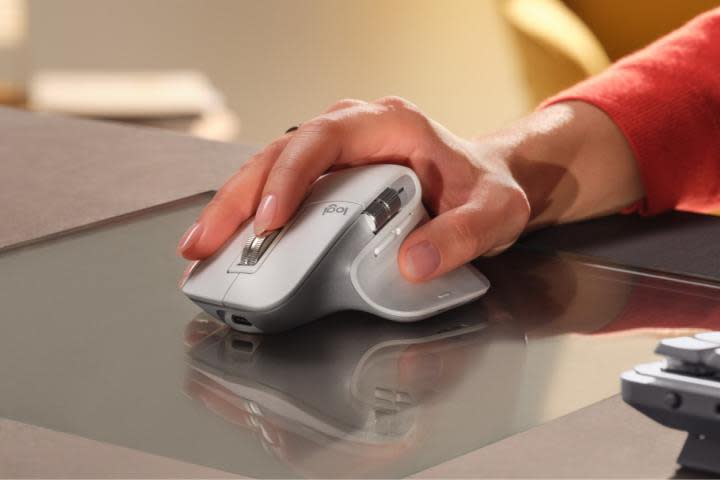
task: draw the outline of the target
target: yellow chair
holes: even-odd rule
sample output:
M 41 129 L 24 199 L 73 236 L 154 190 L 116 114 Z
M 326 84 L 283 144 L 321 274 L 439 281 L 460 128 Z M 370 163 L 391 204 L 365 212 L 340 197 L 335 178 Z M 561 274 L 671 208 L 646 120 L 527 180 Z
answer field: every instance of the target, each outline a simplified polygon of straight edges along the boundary
M 720 4 L 720 0 L 500 0 L 501 11 L 515 37 L 519 55 L 525 72 L 528 93 L 533 107 L 548 97 L 581 80 L 602 71 L 613 61 L 647 44 L 678 27 L 695 16 Z

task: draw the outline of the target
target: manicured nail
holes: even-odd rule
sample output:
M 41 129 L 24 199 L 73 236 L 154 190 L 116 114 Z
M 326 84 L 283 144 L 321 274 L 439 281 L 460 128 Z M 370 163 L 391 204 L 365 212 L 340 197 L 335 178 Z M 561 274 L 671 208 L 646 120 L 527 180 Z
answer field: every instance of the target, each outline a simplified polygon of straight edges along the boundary
M 254 230 L 256 235 L 260 235 L 267 231 L 273 220 L 275 214 L 277 203 L 275 195 L 271 194 L 265 196 L 262 200 L 258 208 L 254 221 Z
M 193 261 L 187 265 L 179 280 L 178 285 L 179 288 L 183 288 L 188 279 L 193 271 L 199 263 L 198 261 Z
M 435 246 L 429 241 L 425 240 L 409 248 L 405 255 L 406 265 L 406 269 L 411 276 L 416 280 L 422 280 L 431 274 L 439 267 L 441 260 L 439 252 Z
M 202 233 L 203 229 L 202 225 L 198 223 L 194 223 L 185 233 L 181 238 L 178 244 L 177 249 L 177 253 L 180 255 L 189 248 L 197 242 L 200 237 Z

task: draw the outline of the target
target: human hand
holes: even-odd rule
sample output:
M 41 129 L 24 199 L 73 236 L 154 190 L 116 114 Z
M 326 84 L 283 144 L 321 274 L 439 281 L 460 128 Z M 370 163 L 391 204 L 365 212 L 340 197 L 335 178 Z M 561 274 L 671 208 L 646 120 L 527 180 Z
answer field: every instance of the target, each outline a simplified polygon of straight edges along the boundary
M 372 102 L 344 99 L 292 132 L 282 136 L 253 157 L 220 189 L 196 222 L 181 239 L 178 250 L 186 259 L 199 260 L 213 254 L 236 230 L 240 224 L 255 214 L 254 226 L 257 234 L 280 228 L 289 221 L 316 179 L 327 171 L 374 163 L 396 163 L 411 167 L 417 174 L 423 187 L 423 202 L 437 216 L 408 235 L 400 248 L 398 261 L 401 272 L 409 281 L 418 282 L 439 276 L 481 255 L 493 255 L 510 246 L 529 225 L 534 226 L 575 220 L 617 211 L 643 195 L 632 153 L 620 131 L 605 114 L 593 106 L 579 102 L 555 105 L 534 113 L 496 133 L 475 139 L 461 138 L 423 114 L 411 103 L 396 97 L 388 97 Z
M 474 142 L 458 137 L 420 112 L 410 102 L 394 97 L 387 97 L 371 103 L 353 100 L 344 100 L 334 105 L 323 114 L 305 123 L 295 131 L 282 136 L 248 161 L 220 190 L 182 240 L 179 247 L 180 253 L 188 259 L 201 259 L 213 254 L 256 209 L 255 229 L 258 234 L 280 228 L 290 220 L 314 181 L 328 170 L 382 162 L 405 164 L 417 173 L 423 188 L 423 201 L 436 217 L 410 234 L 399 251 L 400 270 L 409 281 L 421 281 L 441 275 L 481 255 L 496 253 L 510 245 L 524 229 L 530 213 L 527 197 L 501 156 L 487 155 Z

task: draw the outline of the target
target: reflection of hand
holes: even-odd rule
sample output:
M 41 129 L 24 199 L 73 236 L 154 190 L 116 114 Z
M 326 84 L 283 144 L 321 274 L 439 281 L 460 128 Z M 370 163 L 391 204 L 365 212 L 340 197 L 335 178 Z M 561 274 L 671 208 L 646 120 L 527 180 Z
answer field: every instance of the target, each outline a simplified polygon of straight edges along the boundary
M 246 401 L 220 385 L 216 382 L 202 374 L 194 371 L 189 371 L 186 378 L 185 391 L 192 397 L 200 401 L 211 411 L 219 415 L 227 421 L 239 427 L 253 431 L 261 434 L 263 442 L 274 447 L 280 444 L 281 436 L 276 427 L 261 416 L 254 415 L 249 409 Z
M 225 328 L 224 325 L 218 322 L 205 314 L 200 314 L 193 319 L 186 327 L 184 333 L 184 343 L 187 348 L 192 348 L 203 340 L 221 329 Z
M 544 255 L 514 250 L 505 254 L 501 258 L 488 260 L 479 264 L 479 268 L 488 276 L 493 287 L 483 300 L 494 315 L 501 313 L 512 317 L 514 323 L 524 329 L 530 337 L 542 337 L 567 333 L 592 333 L 602 328 L 621 314 L 631 295 L 634 286 L 623 272 L 603 275 L 603 271 L 575 259 L 571 259 L 558 255 Z
M 398 381 L 404 390 L 432 393 L 440 393 L 453 385 L 463 373 L 468 361 L 466 348 L 458 348 L 446 340 L 437 340 L 432 342 L 411 345 L 402 352 L 398 360 Z
M 256 433 L 256 437 L 263 447 L 289 466 L 305 475 L 314 476 L 324 473 L 350 475 L 359 475 L 373 471 L 402 454 L 409 445 L 402 441 L 385 444 L 358 443 L 342 438 L 331 438 L 317 432 L 311 437 L 303 435 L 283 426 L 285 420 L 277 418 L 270 412 L 265 412 L 263 406 L 250 407 L 250 402 L 238 396 L 204 375 L 190 370 L 186 379 L 185 390 L 191 397 L 201 401 L 206 408 L 236 426 Z

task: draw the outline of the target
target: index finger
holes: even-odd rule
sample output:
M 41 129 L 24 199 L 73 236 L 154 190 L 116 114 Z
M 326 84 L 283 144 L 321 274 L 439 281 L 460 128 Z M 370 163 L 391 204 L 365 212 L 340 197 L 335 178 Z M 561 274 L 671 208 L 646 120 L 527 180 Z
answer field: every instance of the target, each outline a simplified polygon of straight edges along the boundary
M 255 220 L 255 234 L 280 228 L 288 222 L 309 190 L 313 182 L 331 167 L 346 167 L 383 161 L 403 164 L 412 163 L 413 153 L 418 150 L 419 131 L 421 114 L 408 110 L 389 107 L 383 104 L 367 104 L 324 114 L 302 125 L 279 156 L 268 176 Z
M 179 253 L 184 257 L 191 260 L 200 260 L 212 255 L 217 249 L 221 247 L 243 222 L 253 214 L 258 204 L 263 185 L 277 157 L 289 140 L 289 136 L 286 135 L 246 162 L 218 191 L 196 221 L 182 238 L 178 247 Z

